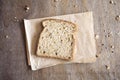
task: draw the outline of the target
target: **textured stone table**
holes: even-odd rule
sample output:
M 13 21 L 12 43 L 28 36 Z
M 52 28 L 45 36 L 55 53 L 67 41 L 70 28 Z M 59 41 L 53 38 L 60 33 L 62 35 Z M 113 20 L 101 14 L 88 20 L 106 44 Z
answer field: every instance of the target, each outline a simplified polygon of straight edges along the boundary
M 62 1 L 56 0 L 0 0 L 0 80 L 120 80 L 120 22 L 117 17 L 115 16 L 120 15 L 120 0 L 114 0 L 110 2 L 110 0 L 60 0 Z M 94 24 L 95 32 L 98 36 L 96 41 L 97 47 L 97 54 L 98 58 L 96 62 L 91 64 L 77 64 L 59 65 L 35 71 L 34 70 L 33 72 L 27 64 L 26 50 L 25 41 L 25 33 L 24 28 L 23 19 L 39 18 L 42 17 L 60 15 L 85 12 L 87 11 L 93 11 L 94 17 Z M 30 8 L 26 13 L 25 7 L 26 5 Z

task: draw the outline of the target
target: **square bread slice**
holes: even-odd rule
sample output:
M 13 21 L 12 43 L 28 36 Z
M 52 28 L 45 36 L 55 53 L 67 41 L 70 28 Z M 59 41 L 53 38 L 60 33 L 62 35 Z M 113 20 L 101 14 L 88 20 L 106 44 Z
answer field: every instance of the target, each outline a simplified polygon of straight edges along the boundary
M 41 34 L 40 35 L 40 36 L 37 49 L 37 55 L 40 56 L 55 58 L 70 60 L 73 59 L 74 50 L 75 46 L 75 33 L 77 30 L 77 28 L 75 24 L 71 22 L 63 20 L 57 19 L 46 19 L 42 21 L 42 25 L 44 28 Z

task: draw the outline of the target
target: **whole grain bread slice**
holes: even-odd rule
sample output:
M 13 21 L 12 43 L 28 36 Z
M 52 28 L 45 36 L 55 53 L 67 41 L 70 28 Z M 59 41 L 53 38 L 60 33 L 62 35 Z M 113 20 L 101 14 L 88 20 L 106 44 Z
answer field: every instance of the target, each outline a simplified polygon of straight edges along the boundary
M 74 50 L 75 46 L 75 33 L 77 30 L 77 28 L 75 24 L 71 22 L 63 20 L 57 19 L 46 19 L 42 21 L 42 25 L 44 28 L 41 34 L 40 35 L 40 36 L 37 48 L 37 55 L 40 56 L 55 58 L 70 60 L 73 59 Z

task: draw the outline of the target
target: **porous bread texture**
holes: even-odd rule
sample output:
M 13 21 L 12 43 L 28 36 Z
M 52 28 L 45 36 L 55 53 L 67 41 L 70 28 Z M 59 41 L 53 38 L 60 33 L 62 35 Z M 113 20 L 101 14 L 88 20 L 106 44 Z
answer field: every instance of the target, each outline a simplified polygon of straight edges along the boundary
M 63 20 L 55 19 L 46 19 L 42 21 L 42 25 L 44 28 L 41 34 L 40 35 L 40 36 L 37 49 L 37 55 L 40 56 L 55 58 L 70 60 L 73 59 L 74 50 L 75 46 L 75 36 L 76 28 L 77 28 L 75 24 L 71 22 Z

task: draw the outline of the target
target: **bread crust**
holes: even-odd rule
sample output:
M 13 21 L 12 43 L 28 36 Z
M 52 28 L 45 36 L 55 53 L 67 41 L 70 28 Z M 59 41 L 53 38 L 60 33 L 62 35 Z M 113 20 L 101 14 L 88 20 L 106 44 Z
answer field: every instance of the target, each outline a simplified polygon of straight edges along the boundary
M 66 58 L 62 56 L 61 58 L 56 56 L 50 56 L 47 54 L 41 55 L 37 54 L 40 52 L 38 52 L 39 48 L 39 46 L 38 46 L 40 42 L 39 40 L 42 38 L 40 37 L 39 38 L 38 42 L 39 41 L 37 45 L 37 48 L 36 55 L 42 57 L 54 58 L 59 59 L 68 60 L 72 60 L 74 57 L 75 52 L 76 38 L 76 34 L 78 30 L 78 29 L 77 25 L 69 21 L 58 19 L 48 18 L 50 19 L 45 19 L 42 21 L 43 28 L 46 28 L 45 27 L 43 23 L 45 21 L 49 20 L 53 20 L 59 22 L 64 22 L 74 25 L 75 29 L 72 35 L 73 35 L 73 46 L 72 50 L 73 48 L 72 53 L 70 58 L 68 58 L 70 57 Z M 41 36 L 43 33 L 44 29 L 43 30 L 40 35 Z

